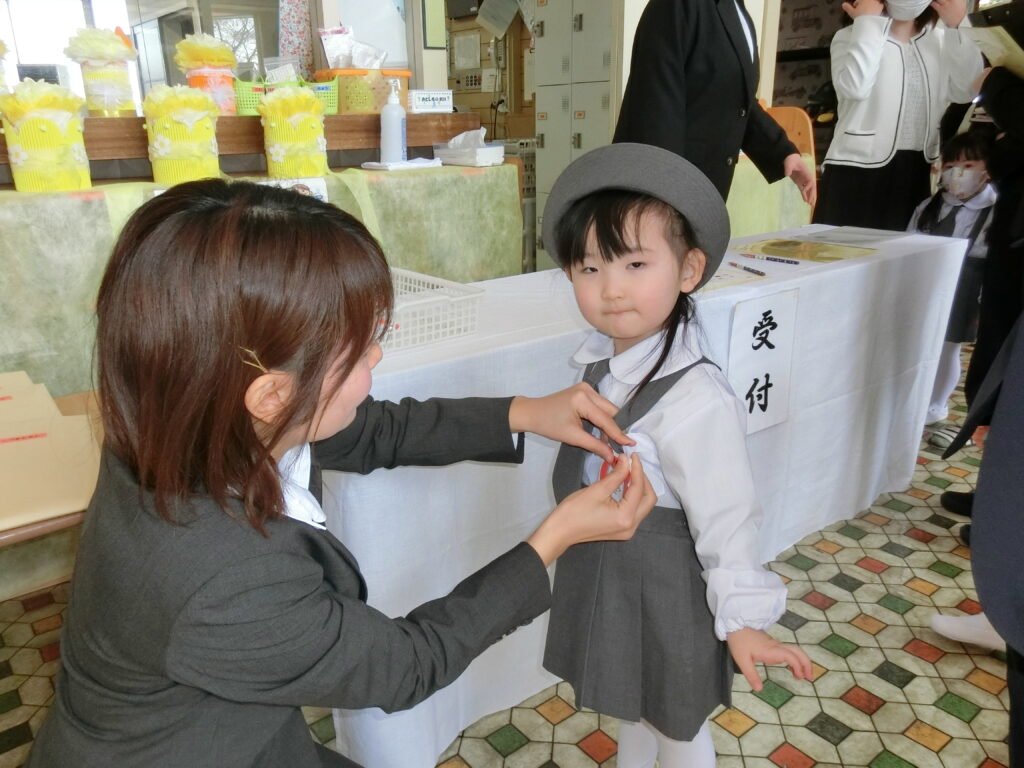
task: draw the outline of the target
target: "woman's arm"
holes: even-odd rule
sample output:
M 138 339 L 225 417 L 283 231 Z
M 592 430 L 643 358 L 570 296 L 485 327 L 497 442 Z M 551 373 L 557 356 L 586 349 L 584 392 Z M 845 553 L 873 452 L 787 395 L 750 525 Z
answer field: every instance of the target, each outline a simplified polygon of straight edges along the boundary
M 875 86 L 891 19 L 868 11 L 855 16 L 853 25 L 837 32 L 833 38 L 830 48 L 832 79 L 838 96 L 843 99 L 862 100 L 868 97 Z M 876 0 L 858 0 L 857 5 L 872 3 L 881 6 Z

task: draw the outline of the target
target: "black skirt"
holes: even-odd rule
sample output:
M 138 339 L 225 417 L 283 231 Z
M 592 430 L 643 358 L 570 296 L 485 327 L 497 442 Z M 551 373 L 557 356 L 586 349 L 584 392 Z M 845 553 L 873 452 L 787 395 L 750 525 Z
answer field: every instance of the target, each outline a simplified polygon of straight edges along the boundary
M 980 298 L 985 259 L 968 256 L 964 259 L 953 300 L 945 338 L 945 342 L 960 343 L 970 343 L 976 340 L 979 320 Z
M 918 204 L 930 195 L 930 165 L 920 150 L 899 150 L 888 164 L 877 169 L 825 163 L 819 187 L 819 195 L 812 219 L 814 223 L 905 231 Z

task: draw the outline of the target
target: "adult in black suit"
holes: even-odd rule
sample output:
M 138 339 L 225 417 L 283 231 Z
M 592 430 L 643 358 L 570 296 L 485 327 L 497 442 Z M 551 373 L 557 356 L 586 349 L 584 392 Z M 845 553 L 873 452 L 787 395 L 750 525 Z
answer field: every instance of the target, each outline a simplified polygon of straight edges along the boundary
M 1007 679 L 1010 696 L 1010 767 L 1017 768 L 1024 766 L 1024 616 L 1024 571 L 1017 565 L 1024 547 L 1024 528 L 1021 524 L 1022 501 L 1024 494 L 1024 336 L 1020 318 L 1009 332 L 1003 347 L 992 361 L 963 427 L 949 450 L 958 450 L 983 420 L 990 420 L 991 428 L 985 443 L 985 455 L 980 471 L 973 511 L 972 562 L 979 598 L 991 623 L 1007 645 Z
M 984 268 L 977 339 L 965 379 L 965 393 L 969 407 L 974 410 L 980 387 L 1011 328 L 1024 310 L 1024 81 L 1005 68 L 997 67 L 982 74 L 979 85 L 980 102 L 999 130 L 987 164 L 998 194 L 989 231 L 989 249 Z M 973 493 L 946 491 L 941 498 L 942 506 L 956 514 L 971 515 Z M 994 400 L 987 413 L 979 412 L 977 424 L 988 425 Z
M 759 67 L 754 23 L 739 0 L 650 0 L 636 28 L 630 72 L 613 141 L 652 144 L 677 153 L 697 166 L 727 200 L 739 151 L 746 152 L 769 183 L 788 176 L 799 187 L 804 200 L 813 206 L 816 196 L 816 179 L 780 126 L 760 106 L 756 97 Z

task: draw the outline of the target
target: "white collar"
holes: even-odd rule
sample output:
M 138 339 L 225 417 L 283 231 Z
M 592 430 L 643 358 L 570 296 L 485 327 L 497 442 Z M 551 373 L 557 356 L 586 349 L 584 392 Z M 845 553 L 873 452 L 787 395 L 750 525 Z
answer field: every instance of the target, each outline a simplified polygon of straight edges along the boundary
M 994 188 L 990 183 L 986 183 L 982 189 L 970 199 L 963 201 L 943 191 L 942 195 L 943 203 L 952 206 L 962 206 L 970 210 L 977 210 L 987 208 L 993 205 L 996 200 L 996 193 Z
M 618 381 L 632 386 L 640 383 L 658 359 L 665 334 L 660 332 L 640 342 L 619 355 L 614 355 L 613 339 L 594 329 L 588 336 L 573 357 L 574 362 L 584 365 L 609 358 L 609 371 Z M 695 331 L 691 324 L 686 324 L 677 334 L 670 353 L 658 374 L 658 378 L 675 372 L 699 360 L 702 355 Z
M 320 529 L 326 529 L 326 516 L 320 504 L 308 489 L 311 472 L 311 447 L 308 442 L 288 450 L 278 463 L 286 515 Z

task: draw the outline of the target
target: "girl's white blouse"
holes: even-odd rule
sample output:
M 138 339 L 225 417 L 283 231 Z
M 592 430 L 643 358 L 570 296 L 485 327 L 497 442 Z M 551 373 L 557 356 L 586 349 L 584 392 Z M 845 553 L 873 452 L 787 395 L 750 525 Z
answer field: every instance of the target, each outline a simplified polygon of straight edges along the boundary
M 744 627 L 764 629 L 777 621 L 785 610 L 787 591 L 779 576 L 765 569 L 758 559 L 757 537 L 762 511 L 756 497 L 746 446 L 746 413 L 719 368 L 706 363 L 691 370 L 650 411 L 631 426 L 628 433 L 637 446 L 625 446 L 626 453 L 640 452 L 645 471 L 658 495 L 658 506 L 684 509 L 707 586 L 706 599 L 715 617 L 715 632 L 719 638 Z M 659 333 L 614 357 L 612 339 L 594 330 L 574 356 L 575 361 L 583 365 L 610 357 L 610 373 L 597 385 L 600 394 L 620 407 L 657 360 L 664 334 Z M 657 378 L 671 374 L 699 360 L 702 356 L 695 329 L 681 327 L 668 357 Z M 590 454 L 584 464 L 584 480 L 589 484 L 598 479 L 602 459 Z

